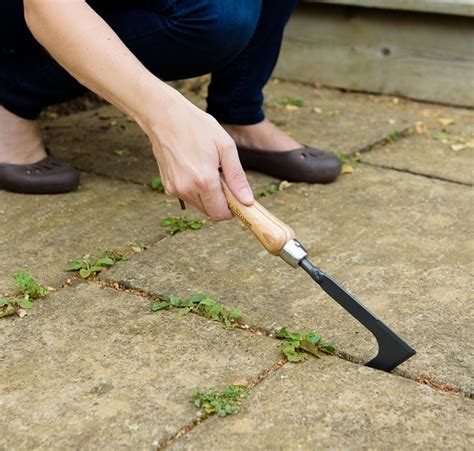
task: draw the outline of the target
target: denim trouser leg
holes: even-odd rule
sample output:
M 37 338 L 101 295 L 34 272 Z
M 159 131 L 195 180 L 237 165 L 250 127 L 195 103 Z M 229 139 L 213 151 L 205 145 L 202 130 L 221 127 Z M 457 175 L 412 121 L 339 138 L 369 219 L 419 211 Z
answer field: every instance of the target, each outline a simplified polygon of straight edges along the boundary
M 104 0 L 90 0 L 90 4 L 98 12 L 136 56 L 152 73 L 165 80 L 188 78 L 215 71 L 221 79 L 238 55 L 244 55 L 248 46 L 262 30 L 262 19 L 265 18 L 271 32 L 266 34 L 266 40 L 275 40 L 276 44 L 261 49 L 269 54 L 259 55 L 259 60 L 269 60 L 268 64 L 262 65 L 260 77 L 249 76 L 253 71 L 243 73 L 246 86 L 256 83 L 249 91 L 261 96 L 261 88 L 269 77 L 277 56 L 283 28 L 291 8 L 287 8 L 286 17 L 277 17 L 283 8 L 273 8 L 275 15 L 260 14 L 268 9 L 267 0 L 117 0 L 113 2 Z M 86 90 L 58 64 L 33 40 L 25 24 L 16 0 L 3 0 L 0 11 L 0 104 L 19 116 L 29 119 L 35 119 L 43 107 L 73 98 Z M 243 84 L 239 72 L 230 73 L 225 87 Z M 232 102 L 240 102 L 234 91 L 228 90 L 228 106 L 240 109 Z M 294 1 L 277 0 L 278 4 L 292 4 Z M 273 24 L 281 23 L 279 33 Z M 259 103 L 257 97 L 252 104 Z M 253 54 L 251 50 L 247 59 Z
M 207 110 L 221 123 L 245 125 L 261 122 L 265 117 L 262 109 L 263 101 L 263 88 L 269 80 L 278 59 L 285 26 L 298 0 L 263 0 L 261 13 L 256 31 L 246 48 L 228 65 L 223 69 L 212 73 L 212 79 L 209 89 Z

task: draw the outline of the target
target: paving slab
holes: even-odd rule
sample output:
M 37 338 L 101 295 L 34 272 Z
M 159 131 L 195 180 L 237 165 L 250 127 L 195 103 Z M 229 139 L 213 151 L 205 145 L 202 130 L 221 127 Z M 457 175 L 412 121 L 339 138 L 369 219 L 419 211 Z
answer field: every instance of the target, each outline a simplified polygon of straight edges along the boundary
M 361 155 L 361 161 L 429 176 L 472 185 L 474 181 L 474 116 L 467 110 L 464 115 L 459 114 L 455 115 L 451 112 L 449 116 L 457 117 L 454 123 L 450 128 L 451 134 L 444 133 L 439 125 L 435 123 L 425 133 L 417 134 L 401 139 L 395 143 L 376 147 L 370 151 Z
M 417 121 L 418 115 L 413 109 L 392 101 L 394 97 L 369 95 L 324 88 L 303 84 L 287 82 L 276 80 L 277 83 L 269 84 L 265 91 L 266 97 L 266 110 L 269 118 L 279 125 L 283 129 L 289 131 L 297 139 L 307 144 L 337 153 L 352 154 L 370 147 L 376 143 L 396 133 L 401 133 L 413 125 Z M 303 100 L 304 104 L 301 108 L 294 109 L 290 106 L 280 105 L 281 101 L 286 98 Z
M 79 170 L 149 186 L 152 180 L 159 172 L 157 164 L 153 156 L 151 146 L 148 139 L 135 122 L 131 122 L 129 118 L 112 106 L 106 106 L 94 110 L 82 112 L 52 120 L 46 121 L 43 127 L 46 145 L 51 149 L 54 154 L 71 164 Z M 275 178 L 254 173 L 249 173 L 249 183 L 256 192 L 277 181 Z
M 212 418 L 176 441 L 169 449 L 176 450 L 269 450 L 303 450 L 326 449 L 336 450 L 383 449 L 450 449 L 469 450 L 474 446 L 472 401 L 456 395 L 441 393 L 412 381 L 331 358 L 325 358 L 319 361 L 313 359 L 303 364 L 287 365 L 257 386 L 245 404 L 246 410 L 236 416 L 224 418 Z
M 342 92 L 332 89 L 317 88 L 313 86 L 275 80 L 266 87 L 266 102 L 265 107 L 269 117 L 283 129 L 289 132 L 302 142 L 336 152 L 351 153 L 367 147 L 396 131 L 401 131 L 412 125 L 418 116 L 408 108 L 402 108 L 392 102 L 392 98 Z M 44 122 L 45 141 L 54 154 L 71 163 L 78 169 L 147 185 L 158 171 L 148 139 L 137 125 L 112 105 L 93 110 L 62 117 Z M 181 92 L 201 108 L 205 108 L 206 81 L 194 88 L 193 81 L 182 86 Z M 251 184 L 257 190 L 273 182 L 274 178 L 257 176 L 249 172 Z M 301 108 L 282 105 L 282 101 L 289 98 L 303 100 L 304 104 Z
M 332 185 L 295 185 L 262 201 L 269 209 L 295 229 L 297 237 L 309 251 L 312 260 L 345 286 L 398 333 L 416 348 L 418 354 L 400 367 L 413 378 L 429 372 L 440 380 L 472 393 L 474 368 L 471 329 L 473 314 L 472 286 L 473 254 L 472 188 L 398 172 L 359 165 L 352 175 L 342 177 Z M 376 354 L 376 341 L 331 299 L 327 297 L 302 270 L 294 270 L 277 258 L 269 256 L 252 235 L 236 221 L 213 225 L 205 230 L 162 242 L 125 264 L 111 270 L 104 277 L 160 295 L 178 294 L 185 296 L 197 292 L 204 292 L 227 304 L 240 308 L 246 316 L 248 323 L 272 328 L 287 325 L 290 329 L 304 331 L 315 330 L 357 359 L 367 360 Z
M 275 340 L 241 331 L 223 329 L 220 324 L 192 315 L 180 318 L 171 312 L 151 313 L 147 300 L 85 282 L 60 291 L 36 303 L 30 314 L 21 320 L 17 318 L 0 322 L 2 345 L 0 352 L 0 421 L 6 428 L 0 436 L 0 449 L 11 450 L 37 449 L 42 450 L 87 449 L 154 449 L 157 443 L 196 418 L 197 410 L 190 399 L 189 391 L 195 387 L 208 388 L 225 386 L 255 379 L 279 359 L 279 350 Z
M 12 290 L 11 278 L 18 271 L 27 270 L 43 284 L 53 286 L 67 279 L 71 275 L 63 271 L 68 261 L 82 257 L 86 254 L 96 256 L 105 250 L 127 250 L 129 241 L 150 244 L 165 236 L 165 231 L 161 225 L 162 218 L 168 215 L 181 215 L 182 213 L 176 200 L 138 185 L 111 180 L 92 175 L 82 174 L 81 187 L 78 191 L 64 195 L 23 195 L 0 191 L 0 287 L 0 295 Z M 198 217 L 196 211 L 188 213 Z

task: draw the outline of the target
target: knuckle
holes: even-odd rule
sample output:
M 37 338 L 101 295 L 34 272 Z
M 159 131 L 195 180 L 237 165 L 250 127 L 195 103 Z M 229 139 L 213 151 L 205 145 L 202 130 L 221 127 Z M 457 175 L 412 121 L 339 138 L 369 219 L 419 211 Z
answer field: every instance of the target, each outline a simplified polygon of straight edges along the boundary
M 246 181 L 246 176 L 242 168 L 241 167 L 238 167 L 231 169 L 226 176 L 229 180 L 233 182 L 242 183 Z

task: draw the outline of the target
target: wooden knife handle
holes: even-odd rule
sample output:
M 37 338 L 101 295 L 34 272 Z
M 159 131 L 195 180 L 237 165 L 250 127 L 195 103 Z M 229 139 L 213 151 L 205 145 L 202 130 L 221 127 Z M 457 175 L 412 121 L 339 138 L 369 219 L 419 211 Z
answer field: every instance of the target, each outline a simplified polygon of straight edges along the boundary
M 224 180 L 221 179 L 224 193 L 231 211 L 256 237 L 269 253 L 275 255 L 279 255 L 281 250 L 287 242 L 294 238 L 295 234 L 291 227 L 288 226 L 263 207 L 259 202 L 255 201 L 251 206 L 247 206 L 239 202 L 230 190 Z

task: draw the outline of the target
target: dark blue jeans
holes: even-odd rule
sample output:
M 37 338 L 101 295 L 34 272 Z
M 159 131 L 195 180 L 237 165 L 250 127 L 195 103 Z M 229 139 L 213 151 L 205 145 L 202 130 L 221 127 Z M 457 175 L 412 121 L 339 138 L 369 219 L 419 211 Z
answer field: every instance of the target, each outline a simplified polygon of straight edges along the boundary
M 262 89 L 269 79 L 276 63 L 280 49 L 284 28 L 298 0 L 90 0 L 89 5 L 96 10 L 144 65 L 156 76 L 167 81 L 187 78 L 212 73 L 207 100 L 209 113 L 222 123 L 246 125 L 260 122 L 264 119 Z M 86 89 L 56 63 L 34 39 L 24 22 L 22 0 L 0 0 L 0 105 L 19 116 L 34 120 L 45 106 L 69 100 L 83 93 Z

